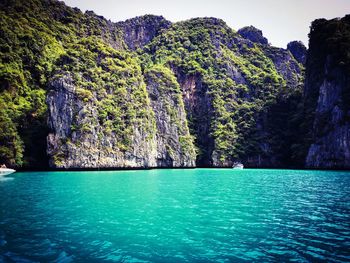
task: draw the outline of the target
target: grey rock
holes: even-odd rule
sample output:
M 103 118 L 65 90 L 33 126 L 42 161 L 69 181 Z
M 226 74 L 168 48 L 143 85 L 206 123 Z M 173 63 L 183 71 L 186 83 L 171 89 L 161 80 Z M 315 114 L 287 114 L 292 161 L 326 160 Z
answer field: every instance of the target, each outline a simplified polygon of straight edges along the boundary
M 129 48 L 132 50 L 136 50 L 138 48 L 142 48 L 148 43 L 156 36 L 159 34 L 162 29 L 165 29 L 171 26 L 171 22 L 165 19 L 162 16 L 146 15 L 145 16 L 141 16 L 130 19 L 123 22 L 116 23 L 116 26 L 122 29 L 123 33 L 124 40 Z
M 258 29 L 253 26 L 246 26 L 248 27 L 244 27 L 238 30 L 238 33 L 244 38 L 248 39 L 253 42 L 265 45 L 269 44 L 267 38 L 264 37 L 262 31 Z
M 104 128 L 97 122 L 98 118 L 98 113 L 97 100 L 96 96 L 87 102 L 82 100 L 75 92 L 76 88 L 69 73 L 65 73 L 64 75 L 50 82 L 47 100 L 49 111 L 48 123 L 51 131 L 47 138 L 47 151 L 50 158 L 50 166 L 57 168 L 98 168 L 117 167 L 121 168 L 156 167 L 156 142 L 155 134 L 151 135 L 142 129 L 138 124 L 134 124 L 133 131 L 131 138 L 131 148 L 127 150 L 120 149 L 117 138 L 113 132 L 107 133 Z M 87 128 L 74 129 L 74 126 L 87 127 Z
M 349 111 L 350 99 L 349 94 L 350 86 L 349 61 L 347 55 L 348 49 L 340 48 L 338 44 L 339 36 L 342 36 L 343 43 L 349 43 L 349 35 L 350 15 L 340 19 L 335 19 L 328 21 L 324 19 L 320 19 L 313 22 L 310 35 L 310 44 L 306 67 L 307 71 L 304 91 L 305 97 L 305 105 L 313 111 L 311 141 L 306 160 L 306 166 L 310 168 L 327 169 L 350 169 L 350 126 Z
M 157 151 L 157 167 L 195 167 L 195 162 L 196 154 L 194 150 L 193 140 L 189 132 L 186 113 L 182 100 L 181 90 L 177 82 L 173 82 L 160 72 L 154 72 L 145 75 L 147 85 L 147 89 L 151 100 L 151 104 L 152 108 L 155 113 L 157 132 L 156 131 Z M 160 83 L 159 79 L 163 79 Z
M 304 44 L 300 41 L 292 41 L 287 44 L 287 48 L 298 62 L 304 65 L 306 63 L 307 49 Z

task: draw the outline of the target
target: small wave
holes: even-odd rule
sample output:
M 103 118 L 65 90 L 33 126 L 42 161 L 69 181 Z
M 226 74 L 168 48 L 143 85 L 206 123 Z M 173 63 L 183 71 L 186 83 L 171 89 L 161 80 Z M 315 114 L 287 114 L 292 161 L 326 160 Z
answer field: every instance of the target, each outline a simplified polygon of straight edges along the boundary
M 6 252 L 3 256 L 5 262 L 13 262 L 30 263 L 34 263 L 34 261 L 27 259 L 15 253 L 8 251 L 10 252 Z
M 70 256 L 64 251 L 60 253 L 58 257 L 55 261 L 55 262 L 60 263 L 68 263 L 73 262 L 73 256 Z
M 0 176 L 0 182 L 3 181 L 9 181 L 14 179 L 14 177 L 6 177 Z

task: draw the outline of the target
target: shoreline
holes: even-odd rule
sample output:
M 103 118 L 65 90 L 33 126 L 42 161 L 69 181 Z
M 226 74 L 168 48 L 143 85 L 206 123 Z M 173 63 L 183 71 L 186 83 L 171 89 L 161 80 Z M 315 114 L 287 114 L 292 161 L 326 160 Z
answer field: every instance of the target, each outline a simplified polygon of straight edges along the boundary
M 92 168 L 51 168 L 47 167 L 43 168 L 16 168 L 16 172 L 44 172 L 67 171 L 65 172 L 74 171 L 82 172 L 87 171 L 122 171 L 153 170 L 157 170 L 174 169 L 178 170 L 182 169 L 186 170 L 199 169 L 232 169 L 232 167 L 223 167 L 201 166 L 194 167 L 114 167 Z M 346 171 L 350 172 L 350 168 L 316 168 L 294 167 L 246 167 L 242 170 L 262 170 L 260 169 L 267 170 L 298 170 L 313 171 L 311 170 L 320 171 Z

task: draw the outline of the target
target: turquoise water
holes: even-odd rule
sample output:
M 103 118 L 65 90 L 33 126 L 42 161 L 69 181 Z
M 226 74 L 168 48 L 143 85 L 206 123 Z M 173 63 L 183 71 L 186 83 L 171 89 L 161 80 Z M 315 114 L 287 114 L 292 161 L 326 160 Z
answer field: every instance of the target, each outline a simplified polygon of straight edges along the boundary
M 175 170 L 84 172 L 39 172 L 17 173 L 9 176 L 14 179 L 0 180 L 0 262 L 159 262 L 282 262 L 292 260 L 298 262 L 350 262 L 350 172 L 314 171 L 206 169 Z

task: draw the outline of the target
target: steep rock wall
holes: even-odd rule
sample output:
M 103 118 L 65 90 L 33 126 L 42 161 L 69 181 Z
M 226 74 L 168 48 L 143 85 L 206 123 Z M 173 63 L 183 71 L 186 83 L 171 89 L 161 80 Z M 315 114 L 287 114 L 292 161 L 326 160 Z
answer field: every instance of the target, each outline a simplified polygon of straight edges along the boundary
M 196 151 L 193 142 L 194 137 L 190 135 L 187 121 L 187 117 L 180 88 L 172 71 L 169 69 L 160 65 L 157 65 L 147 70 L 145 77 L 147 88 L 151 103 L 151 106 L 155 114 L 157 131 L 156 129 L 157 154 L 156 158 L 157 162 L 157 167 L 195 167 Z
M 199 150 L 196 160 L 196 164 L 199 166 L 213 166 L 212 154 L 214 147 L 214 140 L 210 133 L 210 125 L 213 114 L 213 108 L 211 99 L 208 93 L 208 87 L 202 80 L 200 75 L 196 74 L 187 74 L 180 69 L 176 69 L 177 79 L 182 91 L 182 95 L 189 122 L 189 127 L 194 137 Z
M 306 160 L 306 166 L 310 168 L 333 168 L 346 169 L 350 168 L 350 72 L 350 59 L 348 55 L 348 51 L 350 47 L 350 15 L 340 19 L 334 19 L 328 21 L 324 19 L 314 21 L 311 28 L 310 37 L 310 44 L 309 55 L 307 59 L 307 66 L 305 92 L 305 107 L 311 112 L 313 117 L 308 125 L 312 125 L 311 139 L 311 143 Z
M 123 138 L 117 135 L 115 131 L 106 126 L 99 123 L 99 111 L 98 99 L 94 96 L 90 97 L 88 101 L 82 96 L 69 74 L 54 80 L 50 84 L 47 100 L 49 111 L 49 126 L 51 130 L 47 138 L 48 146 L 48 153 L 51 157 L 49 166 L 59 168 L 98 168 L 119 167 L 124 168 L 151 167 L 156 167 L 156 149 L 155 134 L 147 130 L 137 123 L 130 123 L 133 127 L 130 135 L 128 135 L 129 143 L 122 142 Z

